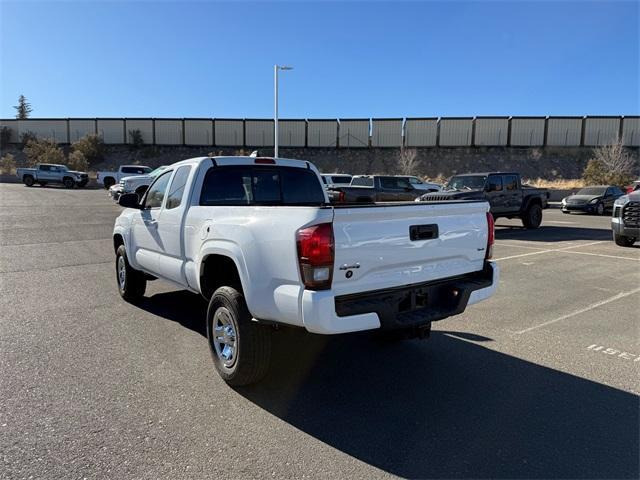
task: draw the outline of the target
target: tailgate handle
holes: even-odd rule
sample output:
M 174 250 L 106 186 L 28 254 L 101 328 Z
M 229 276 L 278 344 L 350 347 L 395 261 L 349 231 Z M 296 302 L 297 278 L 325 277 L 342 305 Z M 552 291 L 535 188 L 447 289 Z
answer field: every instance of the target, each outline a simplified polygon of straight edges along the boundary
M 418 225 L 410 226 L 410 240 L 415 241 L 420 240 L 433 239 L 438 238 L 439 233 L 437 224 L 431 224 L 427 225 Z

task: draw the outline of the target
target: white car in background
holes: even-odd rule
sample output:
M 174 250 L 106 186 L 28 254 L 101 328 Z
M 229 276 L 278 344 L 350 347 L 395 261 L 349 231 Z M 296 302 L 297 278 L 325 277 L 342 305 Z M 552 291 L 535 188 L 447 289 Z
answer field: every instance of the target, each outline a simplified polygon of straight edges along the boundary
M 352 179 L 352 175 L 348 174 L 339 174 L 336 173 L 332 174 L 321 174 L 322 181 L 325 187 L 338 186 L 342 185 L 342 186 L 350 184 Z
M 415 176 L 409 176 L 399 175 L 397 177 L 406 178 L 413 187 L 418 190 L 423 190 L 426 192 L 434 192 L 442 190 L 443 185 L 435 183 L 426 182 Z
M 109 192 L 110 196 L 117 201 L 122 194 L 129 193 L 136 193 L 140 199 L 141 199 L 149 186 L 158 175 L 168 168 L 168 166 L 160 166 L 146 175 L 136 175 L 122 178 L 119 183 L 110 187 Z

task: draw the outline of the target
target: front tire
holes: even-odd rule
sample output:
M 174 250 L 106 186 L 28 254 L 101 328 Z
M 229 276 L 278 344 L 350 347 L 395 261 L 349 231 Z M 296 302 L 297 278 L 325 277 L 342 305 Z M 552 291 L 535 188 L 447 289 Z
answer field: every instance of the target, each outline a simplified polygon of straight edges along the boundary
M 116 254 L 116 278 L 119 292 L 122 298 L 128 302 L 134 303 L 142 298 L 146 289 L 146 279 L 144 273 L 134 269 L 129 263 L 124 245 L 118 247 Z
M 614 232 L 613 235 L 614 242 L 619 246 L 626 247 L 632 247 L 634 244 L 637 238 L 620 235 Z
M 23 177 L 23 182 L 27 187 L 31 187 L 33 186 L 35 182 L 33 177 L 29 175 Z
M 75 183 L 73 179 L 69 177 L 67 177 L 63 179 L 63 184 L 65 188 L 70 189 L 74 187 Z
M 207 336 L 211 353 L 216 370 L 223 380 L 231 386 L 241 386 L 255 383 L 262 379 L 268 372 L 271 354 L 271 332 L 270 327 L 259 324 L 252 320 L 242 293 L 231 287 L 221 287 L 216 290 L 211 298 L 207 314 Z
M 542 221 L 542 209 L 540 205 L 536 204 L 531 204 L 528 208 L 522 218 L 521 216 L 524 227 L 528 229 L 538 229 Z

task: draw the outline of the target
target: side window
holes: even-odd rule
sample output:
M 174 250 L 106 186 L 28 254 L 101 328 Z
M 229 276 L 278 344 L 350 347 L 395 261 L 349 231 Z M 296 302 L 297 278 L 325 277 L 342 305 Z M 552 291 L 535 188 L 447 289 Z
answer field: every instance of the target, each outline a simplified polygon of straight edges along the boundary
M 613 187 L 613 194 L 616 195 L 620 196 L 624 194 L 623 193 L 622 190 L 618 187 Z
M 380 183 L 382 188 L 385 189 L 397 189 L 397 182 L 395 178 L 391 177 L 380 177 Z
M 170 171 L 163 174 L 159 177 L 156 180 L 150 187 L 146 194 L 144 206 L 145 209 L 160 208 L 162 204 L 167 188 L 169 181 L 171 172 Z
M 513 191 L 517 190 L 517 177 L 513 175 L 508 175 L 504 177 L 505 187 L 507 191 Z
M 406 178 L 397 178 L 396 184 L 396 188 L 401 189 L 410 188 L 411 186 L 409 182 Z
M 419 185 L 423 183 L 421 180 L 415 177 L 410 177 L 409 182 L 414 185 Z
M 47 165 L 40 165 L 39 168 L 39 170 L 44 171 L 50 171 L 50 167 Z
M 503 184 L 502 177 L 493 175 L 494 176 L 489 176 L 487 181 L 488 189 L 489 192 L 498 191 L 502 191 L 503 189 Z
M 174 176 L 169 189 L 166 205 L 166 209 L 172 209 L 180 206 L 189 174 L 192 166 L 186 165 L 178 168 Z

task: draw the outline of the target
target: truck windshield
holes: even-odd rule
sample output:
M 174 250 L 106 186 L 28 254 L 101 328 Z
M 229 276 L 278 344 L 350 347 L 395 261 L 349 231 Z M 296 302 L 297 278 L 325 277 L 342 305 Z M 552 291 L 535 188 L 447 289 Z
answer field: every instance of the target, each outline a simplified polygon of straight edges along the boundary
M 202 189 L 200 204 L 205 206 L 224 205 L 323 205 L 325 201 L 323 190 L 316 174 L 311 170 L 293 167 L 265 167 L 245 165 L 243 166 L 215 167 L 210 168 L 205 177 Z
M 155 177 L 159 175 L 161 173 L 169 167 L 165 166 L 162 166 L 160 167 L 159 167 L 149 173 L 150 176 Z
M 478 175 L 477 176 L 473 175 L 463 176 L 455 176 L 451 178 L 447 185 L 447 189 L 462 190 L 482 190 L 486 182 L 487 178 L 486 176 Z

